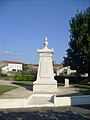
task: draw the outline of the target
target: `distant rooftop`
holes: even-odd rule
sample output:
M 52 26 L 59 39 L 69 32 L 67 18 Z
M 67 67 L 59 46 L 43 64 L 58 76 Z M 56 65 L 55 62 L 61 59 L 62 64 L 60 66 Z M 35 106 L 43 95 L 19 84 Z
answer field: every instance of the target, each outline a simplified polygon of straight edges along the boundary
M 4 62 L 14 64 L 24 64 L 22 62 L 12 61 L 2 61 Z

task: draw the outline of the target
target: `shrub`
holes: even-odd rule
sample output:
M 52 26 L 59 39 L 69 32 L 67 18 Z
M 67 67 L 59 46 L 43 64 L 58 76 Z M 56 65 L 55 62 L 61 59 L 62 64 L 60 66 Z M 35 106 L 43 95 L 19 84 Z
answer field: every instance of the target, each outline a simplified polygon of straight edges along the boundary
M 32 75 L 15 75 L 14 78 L 14 80 L 19 81 L 34 81 L 35 79 L 36 78 Z
M 7 77 L 7 74 L 3 73 L 0 73 L 0 77 Z

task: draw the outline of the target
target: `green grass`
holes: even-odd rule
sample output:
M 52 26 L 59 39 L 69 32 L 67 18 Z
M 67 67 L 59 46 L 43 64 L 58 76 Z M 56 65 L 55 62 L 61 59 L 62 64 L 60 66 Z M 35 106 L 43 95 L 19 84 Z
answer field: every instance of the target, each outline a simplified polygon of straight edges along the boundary
M 16 81 L 12 83 L 15 84 L 22 84 L 29 85 L 33 85 L 33 82 L 35 81 Z M 64 86 L 64 84 L 63 83 L 59 83 L 56 85 L 60 86 Z
M 86 95 L 90 95 L 90 83 L 88 84 L 74 84 L 74 88 L 75 87 L 79 88 L 79 92 L 82 94 Z
M 12 86 L 0 85 L 0 95 L 4 93 L 14 89 L 18 87 Z
M 57 86 L 64 86 L 64 83 L 57 83 Z
M 12 83 L 15 84 L 22 84 L 29 85 L 33 85 L 33 81 L 16 81 Z

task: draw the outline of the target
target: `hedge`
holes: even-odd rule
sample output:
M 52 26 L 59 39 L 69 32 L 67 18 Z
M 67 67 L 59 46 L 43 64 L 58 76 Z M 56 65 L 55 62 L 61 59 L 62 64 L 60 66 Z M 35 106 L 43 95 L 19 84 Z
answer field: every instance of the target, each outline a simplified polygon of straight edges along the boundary
M 83 82 L 87 83 L 87 78 L 89 77 L 85 77 L 75 76 L 55 76 L 54 79 L 55 77 L 55 81 L 56 79 L 58 83 L 64 83 L 65 82 L 65 78 L 69 79 L 70 84 L 75 83 L 75 84 Z
M 14 78 L 14 80 L 19 81 L 34 81 L 35 79 L 36 78 L 32 75 L 15 75 Z
M 7 74 L 3 73 L 0 73 L 0 77 L 7 77 Z

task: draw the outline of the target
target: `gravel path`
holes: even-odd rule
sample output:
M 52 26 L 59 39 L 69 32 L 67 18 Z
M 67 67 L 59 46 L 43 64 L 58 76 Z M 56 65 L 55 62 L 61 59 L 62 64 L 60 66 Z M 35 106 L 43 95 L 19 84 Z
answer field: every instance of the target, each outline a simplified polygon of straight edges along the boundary
M 32 88 L 33 87 L 28 85 L 26 86 L 21 86 L 13 84 L 11 84 L 15 81 L 8 81 L 0 80 L 0 85 L 10 85 L 18 87 L 17 88 L 7 92 L 0 96 L 0 99 L 13 98 L 24 98 L 29 96 L 31 96 L 29 95 L 33 93 Z M 65 95 L 63 96 L 68 95 L 81 95 L 78 93 L 78 89 L 73 87 L 72 86 L 67 88 L 65 87 L 60 86 L 59 88 L 58 86 L 58 90 L 55 94 L 62 96 Z
M 11 84 L 16 81 L 3 80 L 0 80 L 0 85 L 7 85 L 18 86 L 14 84 Z
M 32 92 L 32 91 L 27 88 L 30 86 L 24 87 L 17 85 L 16 85 L 12 83 L 16 81 L 8 81 L 0 80 L 0 85 L 5 85 L 16 86 L 17 88 L 7 92 L 0 96 L 0 99 L 15 98 L 24 98 L 29 96 Z

